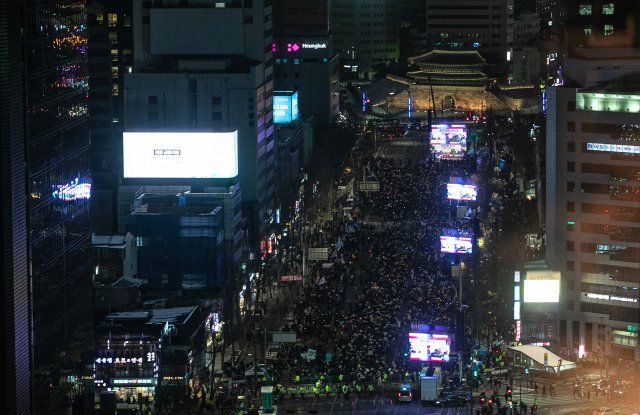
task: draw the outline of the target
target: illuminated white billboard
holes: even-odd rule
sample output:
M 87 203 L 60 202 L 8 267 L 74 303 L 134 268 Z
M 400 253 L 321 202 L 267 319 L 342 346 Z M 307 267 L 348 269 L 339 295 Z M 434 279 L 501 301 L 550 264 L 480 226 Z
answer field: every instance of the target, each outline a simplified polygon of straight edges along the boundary
M 199 179 L 231 178 L 238 175 L 238 142 L 237 131 L 230 132 L 123 132 L 123 154 L 124 178 L 166 178 Z
M 556 271 L 527 271 L 524 282 L 524 303 L 558 303 L 560 295 L 560 273 Z
M 446 236 L 440 236 L 441 252 L 446 253 L 458 253 L 463 254 L 472 253 L 472 238 L 468 237 Z
M 431 138 L 430 142 L 434 155 L 439 159 L 445 159 L 456 160 L 463 159 L 467 149 L 467 129 L 465 125 L 433 125 L 431 128 Z
M 447 183 L 447 198 L 451 200 L 472 201 L 476 201 L 477 197 L 477 189 L 475 185 L 465 185 L 453 183 Z
M 413 333 L 409 333 L 410 353 L 409 360 L 427 362 L 445 362 L 449 361 L 450 353 L 450 337 L 445 334 Z

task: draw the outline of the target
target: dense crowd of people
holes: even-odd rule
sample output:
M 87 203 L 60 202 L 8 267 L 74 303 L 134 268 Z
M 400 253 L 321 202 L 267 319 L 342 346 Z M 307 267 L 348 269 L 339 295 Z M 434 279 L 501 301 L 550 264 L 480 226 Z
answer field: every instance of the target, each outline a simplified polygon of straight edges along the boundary
M 438 237 L 444 227 L 464 227 L 451 217 L 446 195 L 446 179 L 459 167 L 449 163 L 436 163 L 433 159 L 415 158 L 405 160 L 377 157 L 361 148 L 355 148 L 354 176 L 380 182 L 380 192 L 356 192 L 354 199 L 345 194 L 331 207 L 337 213 L 316 222 L 302 236 L 307 246 L 331 246 L 331 257 L 326 263 L 313 265 L 309 273 L 313 280 L 301 289 L 291 313 L 294 320 L 291 328 L 303 340 L 294 346 L 281 347 L 274 369 L 275 383 L 287 385 L 295 381 L 296 375 L 315 381 L 321 374 L 334 379 L 343 378 L 367 383 L 378 382 L 395 373 L 402 376 L 415 370 L 408 358 L 409 347 L 408 336 L 412 323 L 433 323 L 455 329 L 456 288 L 449 275 L 450 261 L 443 261 Z M 288 256 L 287 269 L 295 269 L 299 253 L 291 246 L 294 256 Z M 316 350 L 316 359 L 305 359 L 306 349 Z M 346 207 L 351 207 L 351 213 L 342 214 Z

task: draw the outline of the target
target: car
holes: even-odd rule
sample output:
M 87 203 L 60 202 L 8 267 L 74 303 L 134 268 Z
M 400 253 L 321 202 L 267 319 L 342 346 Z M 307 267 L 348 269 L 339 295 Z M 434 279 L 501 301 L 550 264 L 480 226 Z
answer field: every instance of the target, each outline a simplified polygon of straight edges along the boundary
M 397 398 L 398 402 L 412 402 L 413 399 L 411 390 L 411 386 L 408 384 L 400 384 L 400 389 L 397 395 Z
M 466 401 L 465 397 L 453 392 L 443 393 L 440 398 L 435 403 L 436 405 L 441 406 L 461 407 L 466 405 Z

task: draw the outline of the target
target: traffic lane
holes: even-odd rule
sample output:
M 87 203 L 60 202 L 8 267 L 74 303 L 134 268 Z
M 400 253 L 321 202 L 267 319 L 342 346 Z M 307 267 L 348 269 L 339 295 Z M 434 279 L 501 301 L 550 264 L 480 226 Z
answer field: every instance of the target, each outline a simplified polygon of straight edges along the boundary
M 429 152 L 429 142 L 412 140 L 385 140 L 384 142 L 380 142 L 378 146 L 379 148 L 379 153 L 387 157 L 403 159 L 422 158 L 426 157 Z
M 410 402 L 399 402 L 391 394 L 386 393 L 367 396 L 343 398 L 339 396 L 297 399 L 297 400 L 286 399 L 278 405 L 278 412 L 282 414 L 305 414 L 309 413 L 326 414 L 391 414 L 402 415 L 406 414 L 419 415 L 460 415 L 469 413 L 470 406 L 464 407 L 439 407 L 431 405 L 423 405 L 417 398 Z

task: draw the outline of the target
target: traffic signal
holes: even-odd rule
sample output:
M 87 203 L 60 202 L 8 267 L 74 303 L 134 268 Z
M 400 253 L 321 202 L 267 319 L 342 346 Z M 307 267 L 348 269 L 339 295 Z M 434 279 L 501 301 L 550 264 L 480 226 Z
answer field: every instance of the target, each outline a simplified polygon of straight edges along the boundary
M 529 368 L 527 367 L 525 367 L 525 372 L 523 373 L 528 374 L 529 372 Z

